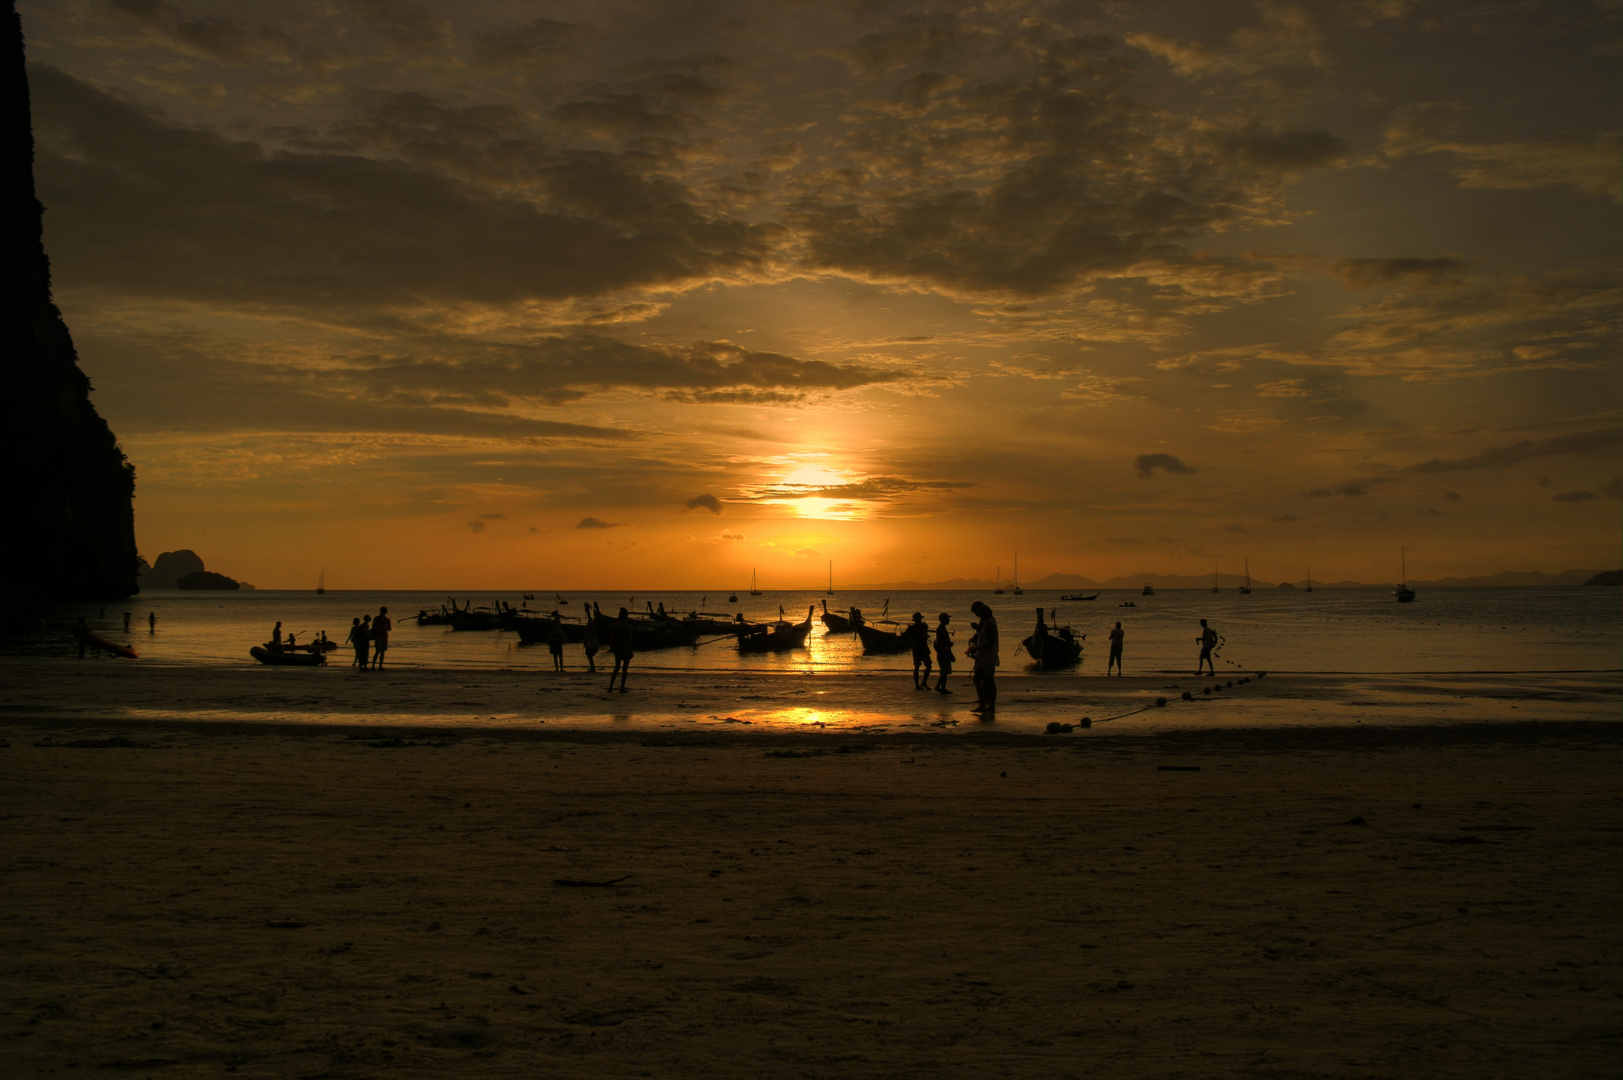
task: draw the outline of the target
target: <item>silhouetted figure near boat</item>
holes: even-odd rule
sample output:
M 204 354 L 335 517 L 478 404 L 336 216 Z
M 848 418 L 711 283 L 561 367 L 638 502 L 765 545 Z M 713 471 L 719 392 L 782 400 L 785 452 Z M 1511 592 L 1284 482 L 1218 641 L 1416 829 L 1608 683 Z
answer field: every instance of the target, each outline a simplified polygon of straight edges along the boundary
M 157 619 L 155 612 L 150 612 L 147 620 L 149 627 L 149 633 L 155 634 L 155 630 Z
M 368 653 L 369 649 L 366 635 L 366 631 L 363 627 L 361 618 L 357 617 L 352 620 L 352 627 L 345 642 L 354 648 L 354 657 L 353 666 L 363 670 L 367 668 L 369 658 Z
M 1122 676 L 1122 657 L 1124 638 L 1124 632 L 1119 620 L 1109 635 L 1109 657 L 1107 663 L 1107 677 L 1109 676 L 1111 667 L 1114 666 L 1118 677 Z
M 601 646 L 597 633 L 595 620 L 588 611 L 587 623 L 583 636 L 583 645 L 588 665 L 588 673 L 596 673 L 595 657 Z
M 921 612 L 914 612 L 910 623 L 901 634 L 910 641 L 915 686 L 915 690 L 929 689 L 929 681 L 932 670 L 930 632 Z
M 564 672 L 563 649 L 566 637 L 560 620 L 555 616 L 550 621 L 550 626 L 548 632 L 547 641 L 555 672 Z
M 1217 643 L 1217 634 L 1208 624 L 1206 619 L 1200 619 L 1201 633 L 1196 640 L 1200 647 L 1200 651 L 1195 675 L 1199 676 L 1202 672 L 1202 665 L 1210 667 L 1210 673 L 1215 675 L 1215 664 L 1212 657 L 1212 651 Z
M 971 611 L 979 617 L 980 623 L 974 625 L 977 632 L 969 651 L 974 659 L 972 679 L 977 690 L 978 704 L 971 711 L 981 713 L 984 719 L 995 713 L 997 693 L 995 678 L 997 668 L 1000 664 L 998 625 L 994 614 L 984 602 L 976 601 L 971 605 Z
M 389 634 L 392 629 L 392 623 L 387 614 L 387 607 L 380 607 L 379 613 L 372 622 L 370 636 L 372 643 L 372 665 L 374 670 L 381 670 L 385 653 L 389 645 Z
M 622 606 L 610 629 L 609 648 L 614 659 L 608 690 L 614 692 L 616 675 L 620 682 L 620 692 L 627 692 L 626 681 L 630 662 L 634 655 L 634 632 L 628 610 Z
M 934 650 L 939 674 L 935 688 L 936 692 L 943 694 L 953 693 L 946 685 L 947 677 L 951 673 L 955 659 L 952 641 L 948 627 L 950 615 L 944 612 L 939 614 L 934 637 Z
M 357 650 L 360 655 L 360 665 L 363 671 L 369 669 L 371 630 L 371 617 L 369 614 L 362 617 L 360 636 L 357 641 Z
M 280 651 L 283 642 L 282 627 L 282 623 L 277 621 L 273 629 L 273 633 L 270 640 L 271 652 Z

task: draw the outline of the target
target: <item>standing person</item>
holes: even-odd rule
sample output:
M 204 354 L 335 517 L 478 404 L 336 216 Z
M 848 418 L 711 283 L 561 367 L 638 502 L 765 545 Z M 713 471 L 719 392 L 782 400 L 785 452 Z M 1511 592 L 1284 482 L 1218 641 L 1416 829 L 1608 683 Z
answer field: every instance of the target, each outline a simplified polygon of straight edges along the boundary
M 350 644 L 354 649 L 355 654 L 352 666 L 365 670 L 368 664 L 368 647 L 366 633 L 362 626 L 361 617 L 355 617 L 352 621 L 352 627 L 346 639 L 346 644 Z
M 155 628 L 157 620 L 155 612 L 150 612 L 147 620 L 149 627 L 149 633 L 155 634 Z
M 1119 620 L 1109 635 L 1109 657 L 1107 663 L 1107 678 L 1110 674 L 1110 666 L 1114 665 L 1118 677 L 1122 676 L 1122 656 L 1124 637 L 1124 632 Z
M 369 668 L 369 656 L 371 633 L 371 615 L 362 615 L 360 633 L 356 641 L 356 646 L 360 662 L 360 666 L 363 671 Z
M 547 640 L 555 671 L 561 672 L 565 670 L 563 660 L 563 649 L 566 639 L 562 624 L 558 617 L 554 616 L 550 621 Z
M 282 623 L 278 620 L 275 624 L 270 644 L 272 653 L 281 651 L 282 639 Z
M 971 711 L 978 712 L 987 718 L 995 713 L 997 693 L 995 678 L 997 668 L 1000 664 L 998 625 L 994 614 L 984 602 L 976 601 L 971 606 L 971 611 L 980 617 L 973 649 L 974 661 L 972 679 L 977 689 L 978 703 Z
M 1212 651 L 1217 642 L 1217 635 L 1214 629 L 1209 626 L 1206 619 L 1200 619 L 1201 633 L 1196 640 L 1200 647 L 1196 676 L 1202 674 L 1202 664 L 1209 666 L 1211 670 L 1211 674 L 1215 675 L 1215 664 L 1212 658 Z
M 373 654 L 372 665 L 374 670 L 381 670 L 385 653 L 389 644 L 388 638 L 392 627 L 392 623 L 387 614 L 387 607 L 382 605 L 376 618 L 372 621 L 370 634 Z
M 609 648 L 614 658 L 614 663 L 609 684 L 609 691 L 613 692 L 616 675 L 620 681 L 620 692 L 627 692 L 626 681 L 630 662 L 634 655 L 634 633 L 627 608 L 622 607 L 609 632 Z
M 944 612 L 939 614 L 934 639 L 934 649 L 939 673 L 935 691 L 944 695 L 954 693 L 944 685 L 951 671 L 955 658 L 949 629 L 950 615 Z
M 595 620 L 588 611 L 587 623 L 583 637 L 583 645 L 588 665 L 588 673 L 596 673 L 595 656 L 600 648 L 600 641 L 597 634 Z
M 901 635 L 910 640 L 911 646 L 915 690 L 929 690 L 929 680 L 932 669 L 930 635 L 929 629 L 921 612 L 915 611 L 912 617 L 912 621 Z M 920 673 L 922 664 L 922 679 Z

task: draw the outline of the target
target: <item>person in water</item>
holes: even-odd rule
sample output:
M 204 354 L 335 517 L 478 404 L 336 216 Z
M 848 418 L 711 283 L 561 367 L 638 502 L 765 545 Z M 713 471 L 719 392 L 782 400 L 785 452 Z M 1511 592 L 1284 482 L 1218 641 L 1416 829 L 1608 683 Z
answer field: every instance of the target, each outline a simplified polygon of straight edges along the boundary
M 281 650 L 283 640 L 282 631 L 282 622 L 276 621 L 270 643 L 272 652 L 277 652 Z
M 385 653 L 389 645 L 389 634 L 392 629 L 392 623 L 387 614 L 388 608 L 380 606 L 379 615 L 372 621 L 370 634 L 373 655 L 372 666 L 374 670 L 381 670 Z
M 549 622 L 547 641 L 555 671 L 561 672 L 565 670 L 563 659 L 563 649 L 566 639 L 565 633 L 559 618 L 553 617 Z
M 954 693 L 946 685 L 947 677 L 951 672 L 955 658 L 949 629 L 950 615 L 944 612 L 939 614 L 934 637 L 934 650 L 939 674 L 937 680 L 935 691 L 942 694 Z
M 912 621 L 903 632 L 902 636 L 910 641 L 911 645 L 915 690 L 929 689 L 929 681 L 932 669 L 930 637 L 929 629 L 921 612 L 915 611 L 912 617 Z
M 155 612 L 150 612 L 147 620 L 149 627 L 149 633 L 155 633 L 155 630 L 157 619 Z
M 981 713 L 985 718 L 995 714 L 997 694 L 995 678 L 997 668 L 1000 664 L 998 623 L 991 609 L 983 601 L 976 601 L 971 605 L 971 609 L 980 619 L 972 649 L 974 663 L 972 678 L 977 690 L 978 704 L 971 711 Z
M 1196 640 L 1200 647 L 1196 676 L 1202 675 L 1202 665 L 1210 666 L 1211 674 L 1215 675 L 1215 664 L 1212 657 L 1212 652 L 1217 643 L 1217 635 L 1215 630 L 1209 626 L 1206 619 L 1200 619 L 1201 633 Z
M 588 673 L 596 673 L 595 657 L 601 646 L 596 630 L 595 621 L 588 612 L 588 618 L 583 637 L 583 645 L 588 665 Z
M 1119 620 L 1109 635 L 1109 657 L 1107 661 L 1107 678 L 1110 673 L 1110 667 L 1114 666 L 1118 677 L 1123 674 L 1121 669 L 1124 633 Z
M 608 690 L 614 692 L 616 675 L 620 682 L 620 692 L 627 692 L 626 681 L 630 662 L 634 655 L 634 632 L 627 609 L 622 607 L 610 630 L 608 643 L 614 662 Z

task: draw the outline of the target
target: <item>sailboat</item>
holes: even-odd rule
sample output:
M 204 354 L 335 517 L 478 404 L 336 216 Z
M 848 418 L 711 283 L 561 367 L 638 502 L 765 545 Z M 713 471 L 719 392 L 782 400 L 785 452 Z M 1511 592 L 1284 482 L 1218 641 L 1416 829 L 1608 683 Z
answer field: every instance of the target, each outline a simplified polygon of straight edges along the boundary
M 758 596 L 762 595 L 762 591 L 758 589 L 756 581 L 756 571 L 752 568 L 752 583 L 749 595 L 754 596 Z
M 1012 594 L 1017 596 L 1025 594 L 1023 590 L 1020 586 L 1018 579 L 1018 556 L 1016 552 L 1014 566 Z
M 1249 575 L 1249 565 L 1248 558 L 1245 559 L 1245 583 L 1237 591 L 1242 594 L 1249 594 L 1252 592 L 1251 583 Z
M 1306 583 L 1304 592 L 1312 592 L 1313 588 L 1311 582 L 1311 568 L 1308 566 L 1307 571 Z
M 1413 601 L 1416 596 L 1415 591 L 1407 585 L 1406 564 L 1406 549 L 1400 547 L 1400 583 L 1394 591 L 1394 595 L 1398 603 L 1407 603 Z
M 1001 567 L 999 564 L 994 579 L 994 595 L 1003 595 L 1005 592 L 1001 585 Z
M 831 596 L 835 595 L 832 583 L 832 562 L 830 561 L 828 565 L 829 567 L 829 580 L 826 595 Z
M 318 576 L 318 586 L 315 592 L 319 595 L 324 595 L 325 591 L 324 584 L 324 568 L 322 568 Z

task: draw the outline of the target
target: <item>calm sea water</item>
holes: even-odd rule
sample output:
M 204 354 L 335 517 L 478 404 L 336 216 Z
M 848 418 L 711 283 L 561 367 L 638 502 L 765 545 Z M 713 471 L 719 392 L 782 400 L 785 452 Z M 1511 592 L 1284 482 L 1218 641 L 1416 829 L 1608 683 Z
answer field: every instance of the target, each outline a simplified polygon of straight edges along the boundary
M 1409 672 L 1612 670 L 1623 668 L 1623 594 L 1614 588 L 1570 588 L 1465 588 L 1424 590 L 1414 603 L 1399 605 L 1386 589 L 1261 590 L 1248 596 L 1233 591 L 1163 590 L 1149 598 L 1127 591 L 1104 591 L 1092 602 L 1060 601 L 1058 592 L 1030 591 L 1020 597 L 961 592 L 840 593 L 832 599 L 815 592 L 775 592 L 727 603 L 727 594 L 571 592 L 560 612 L 579 613 L 587 601 L 598 601 L 606 611 L 663 603 L 667 611 L 743 612 L 750 620 L 776 617 L 780 605 L 792 619 L 826 599 L 831 609 L 859 606 L 871 620 L 886 610 L 902 620 L 921 610 L 933 627 L 938 612 L 950 612 L 962 663 L 974 599 L 985 600 L 997 613 L 1002 631 L 1004 671 L 1022 670 L 1029 661 L 1013 647 L 1032 630 L 1038 605 L 1088 638 L 1082 664 L 1057 678 L 1103 674 L 1111 625 L 1122 621 L 1128 674 L 1193 671 L 1199 618 L 1207 618 L 1223 638 L 1218 670 Z M 253 664 L 247 649 L 268 639 L 277 620 L 304 641 L 317 631 L 342 641 L 353 618 L 387 605 L 396 622 L 389 656 L 398 666 L 489 668 L 550 668 L 546 647 L 522 645 L 513 632 L 454 631 L 442 626 L 417 626 L 412 618 L 419 609 L 437 610 L 447 595 L 440 592 L 208 592 L 156 591 L 113 604 L 62 608 L 44 641 L 14 643 L 27 653 L 68 655 L 72 647 L 63 629 L 79 614 L 110 640 L 126 641 L 150 661 L 181 664 Z M 739 654 L 729 638 L 696 647 L 645 651 L 635 661 L 637 668 L 778 671 L 894 670 L 911 665 L 905 656 L 864 656 L 854 635 L 826 635 L 819 622 L 805 648 L 782 654 Z M 522 593 L 456 594 L 481 606 L 499 599 L 518 604 Z M 585 663 L 580 645 L 565 650 L 569 667 Z M 127 637 L 121 627 L 125 610 L 134 617 Z M 147 613 L 158 615 L 156 633 L 148 633 Z M 557 594 L 532 589 L 538 598 Z

